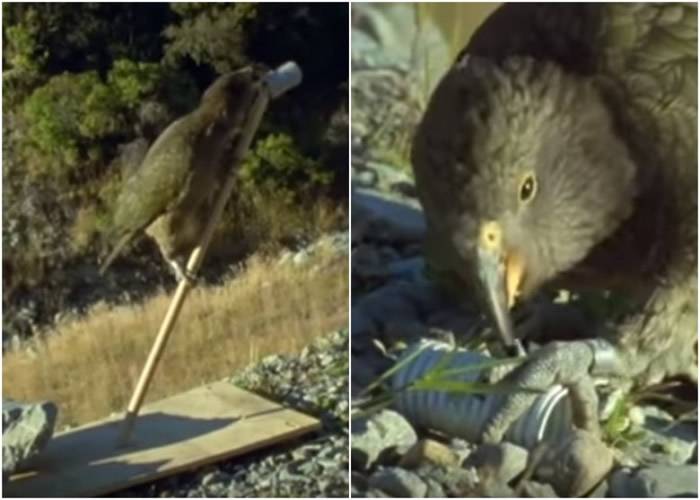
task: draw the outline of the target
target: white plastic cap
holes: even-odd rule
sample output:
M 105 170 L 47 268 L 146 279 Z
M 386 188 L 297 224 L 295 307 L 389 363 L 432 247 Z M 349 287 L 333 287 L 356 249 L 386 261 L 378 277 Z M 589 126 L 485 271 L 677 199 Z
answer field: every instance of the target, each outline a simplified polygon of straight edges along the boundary
M 298 65 L 292 61 L 290 61 L 283 64 L 276 69 L 269 72 L 265 75 L 263 79 L 269 88 L 272 98 L 278 97 L 284 93 L 300 84 L 302 80 L 302 72 Z

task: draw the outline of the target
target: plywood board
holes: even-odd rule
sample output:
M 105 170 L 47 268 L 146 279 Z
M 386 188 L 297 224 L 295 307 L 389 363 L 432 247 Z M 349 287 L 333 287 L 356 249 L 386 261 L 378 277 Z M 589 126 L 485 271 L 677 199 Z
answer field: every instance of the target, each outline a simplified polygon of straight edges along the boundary
M 121 419 L 113 419 L 100 421 L 56 435 L 36 461 L 31 471 L 13 476 L 4 489 L 3 496 L 58 497 L 93 496 L 104 494 L 227 458 L 239 455 L 307 433 L 320 427 L 319 422 L 315 419 L 238 388 L 227 382 L 216 382 L 146 406 L 136 421 L 129 445 L 123 448 L 117 448 Z

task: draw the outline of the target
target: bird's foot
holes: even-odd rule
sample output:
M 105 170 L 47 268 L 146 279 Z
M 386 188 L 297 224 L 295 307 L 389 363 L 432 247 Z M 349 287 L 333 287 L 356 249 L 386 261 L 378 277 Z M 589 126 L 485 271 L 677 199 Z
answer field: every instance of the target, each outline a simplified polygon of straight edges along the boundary
M 197 280 L 197 276 L 192 274 L 187 271 L 186 267 L 182 263 L 174 259 L 169 261 L 169 265 L 170 264 L 174 272 L 177 282 L 179 283 L 185 279 L 190 285 L 194 285 Z
M 484 442 L 500 442 L 513 423 L 531 406 L 536 398 L 554 385 L 561 385 L 568 389 L 573 412 L 573 423 L 578 427 L 598 434 L 600 430 L 598 416 L 598 397 L 595 389 L 593 377 L 604 374 L 617 373 L 620 369 L 620 362 L 613 347 L 603 339 L 550 343 L 529 355 L 521 365 L 507 375 L 498 385 L 507 393 L 495 414 L 487 421 L 482 437 Z

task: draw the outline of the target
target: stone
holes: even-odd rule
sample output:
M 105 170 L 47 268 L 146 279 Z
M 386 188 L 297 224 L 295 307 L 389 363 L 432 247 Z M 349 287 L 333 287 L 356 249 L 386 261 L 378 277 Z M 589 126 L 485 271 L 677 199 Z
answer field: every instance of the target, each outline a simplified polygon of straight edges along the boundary
M 52 402 L 31 403 L 25 404 L 9 400 L 3 400 L 2 414 L 3 432 L 2 444 L 3 452 L 3 477 L 20 469 L 45 448 L 53 434 L 58 412 L 57 406 Z
M 546 451 L 544 457 L 535 470 L 535 477 L 539 480 L 552 485 L 560 496 L 573 497 L 583 496 L 590 491 L 608 475 L 613 465 L 614 453 L 597 435 L 591 432 L 579 429 L 575 429 L 564 438 Z
M 497 444 L 486 443 L 477 448 L 466 460 L 463 466 L 476 468 L 477 473 L 480 479 L 486 483 L 490 482 L 496 484 L 507 484 L 525 470 L 528 458 L 528 450 L 507 442 Z
M 392 279 L 400 280 L 408 282 L 426 282 L 425 271 L 425 262 L 423 257 L 410 257 L 412 258 L 397 260 L 389 263 L 386 270 Z
M 530 480 L 526 480 L 519 484 L 517 491 L 517 496 L 521 497 L 536 498 L 556 498 L 558 496 L 553 487 L 548 484 Z
M 381 457 L 392 454 L 403 455 L 417 440 L 416 432 L 404 417 L 392 410 L 383 410 L 366 418 L 360 418 L 352 420 L 352 439 L 351 460 L 353 469 L 366 470 L 372 467 Z
M 437 465 L 450 466 L 458 465 L 458 455 L 448 446 L 438 441 L 432 439 L 424 438 L 416 442 L 403 456 L 398 464 L 402 467 L 410 469 L 416 467 L 425 461 L 431 462 Z
M 446 493 L 445 496 L 456 497 L 473 497 L 480 480 L 474 467 L 464 468 L 457 466 L 440 466 L 430 463 L 423 463 L 416 471 L 421 477 L 430 478 L 438 482 Z
M 387 275 L 388 269 L 379 252 L 374 245 L 362 244 L 357 246 L 352 250 L 351 259 L 352 274 L 354 279 L 362 279 L 362 280 L 383 278 Z
M 427 491 L 425 496 L 431 498 L 445 498 L 447 495 L 442 485 L 436 480 L 430 477 L 422 477 L 427 486 Z
M 381 332 L 386 324 L 393 321 L 404 322 L 422 322 L 421 318 L 425 312 L 434 308 L 439 302 L 440 298 L 436 289 L 431 286 L 414 283 L 392 282 L 363 296 L 352 305 L 351 312 L 353 321 L 352 326 L 352 334 L 354 339 L 357 334 L 372 334 L 376 337 L 376 332 Z M 354 323 L 357 318 L 358 324 Z
M 407 243 L 421 241 L 426 233 L 426 223 L 418 201 L 411 201 L 370 189 L 354 189 L 352 194 L 353 208 L 353 241 L 357 241 L 355 237 L 364 239 L 371 238 L 371 240 L 398 243 Z M 362 228 L 361 234 L 354 234 L 356 228 L 354 224 L 358 224 L 357 229 Z
M 698 466 L 694 465 L 659 465 L 633 470 L 625 468 L 616 470 L 610 477 L 610 496 L 615 497 L 654 497 L 658 498 L 679 497 L 685 497 L 698 498 Z
M 377 471 L 369 479 L 369 485 L 374 488 L 381 490 L 390 495 L 396 497 L 424 498 L 426 495 L 428 487 L 424 481 L 416 474 L 400 467 L 388 467 Z
M 457 455 L 458 459 L 458 464 L 464 463 L 467 457 L 476 449 L 475 445 L 461 438 L 452 438 L 449 443 L 450 449 Z

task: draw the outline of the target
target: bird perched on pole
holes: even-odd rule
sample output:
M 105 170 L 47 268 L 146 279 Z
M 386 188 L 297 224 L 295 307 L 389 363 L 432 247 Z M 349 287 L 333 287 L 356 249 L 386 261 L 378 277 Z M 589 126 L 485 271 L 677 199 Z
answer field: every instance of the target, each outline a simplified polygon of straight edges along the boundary
M 156 241 L 164 258 L 173 268 L 178 280 L 184 277 L 187 258 L 198 242 L 207 220 L 207 216 L 218 188 L 232 168 L 230 155 L 237 137 L 246 120 L 247 113 L 259 90 L 261 71 L 249 67 L 221 76 L 204 92 L 197 108 L 169 125 L 151 146 L 137 171 L 127 179 L 117 200 L 112 231 L 115 247 L 102 264 L 100 272 L 104 272 L 124 247 L 142 229 Z
M 590 288 L 620 291 L 638 302 L 638 312 L 623 319 L 611 336 L 624 373 L 642 383 L 652 383 L 668 375 L 682 374 L 697 379 L 697 4 L 514 4 L 501 6 L 482 25 L 435 90 L 414 139 L 412 158 L 418 192 L 428 221 L 427 256 L 433 266 L 455 276 L 486 300 L 503 338 L 511 344 L 514 334 L 509 308 L 526 301 L 545 287 Z M 546 348 L 519 372 L 521 386 L 530 388 L 557 382 L 567 384 L 584 415 L 578 422 L 586 428 L 598 425 L 591 407 L 596 394 L 583 383 L 596 370 L 604 369 L 596 343 L 572 342 Z M 534 396 L 520 394 L 512 396 L 486 430 L 486 439 L 498 439 Z

